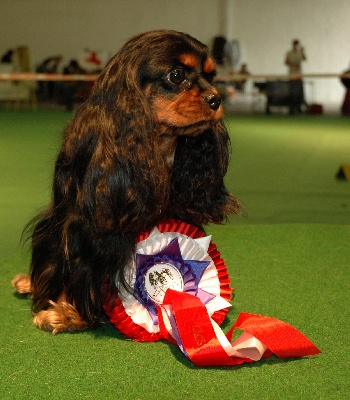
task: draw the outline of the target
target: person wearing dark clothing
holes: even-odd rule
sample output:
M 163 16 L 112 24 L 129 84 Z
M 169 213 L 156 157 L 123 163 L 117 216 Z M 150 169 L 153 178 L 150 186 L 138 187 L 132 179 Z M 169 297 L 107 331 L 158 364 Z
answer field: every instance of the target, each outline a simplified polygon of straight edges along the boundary
M 76 81 L 66 81 L 63 85 L 63 100 L 67 111 L 71 111 L 73 108 L 74 102 L 76 99 L 77 93 L 82 89 L 86 82 Z M 72 75 L 77 74 L 84 74 L 85 70 L 81 68 L 76 60 L 71 60 L 67 66 L 64 69 L 63 73 Z
M 62 56 L 53 56 L 55 57 L 50 57 L 44 60 L 36 69 L 36 73 L 43 73 L 48 74 L 53 73 L 57 73 L 57 69 L 62 60 Z M 52 81 L 38 81 L 38 96 L 46 100 L 54 98 L 56 90 L 56 82 Z
M 302 71 L 302 62 L 306 61 L 306 57 L 304 47 L 301 46 L 299 40 L 295 39 L 292 43 L 292 49 L 287 52 L 285 59 L 285 63 L 288 67 L 289 73 L 291 75 L 296 75 L 290 81 L 290 114 L 296 114 L 301 112 L 301 106 L 305 103 L 302 79 L 297 75 L 301 75 Z
M 341 111 L 342 115 L 346 116 L 350 116 L 350 70 L 344 72 L 341 78 L 341 82 L 342 82 L 346 89 L 345 97 L 342 106 Z

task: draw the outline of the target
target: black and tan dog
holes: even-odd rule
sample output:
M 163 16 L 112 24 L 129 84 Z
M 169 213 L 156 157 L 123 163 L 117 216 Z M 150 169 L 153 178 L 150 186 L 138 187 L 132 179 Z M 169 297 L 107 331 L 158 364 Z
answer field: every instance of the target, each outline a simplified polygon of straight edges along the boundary
M 34 322 L 38 327 L 54 332 L 81 330 L 98 325 L 102 315 L 102 287 L 109 281 L 112 291 L 116 279 L 125 285 L 125 270 L 134 255 L 136 238 L 139 233 L 151 228 L 164 219 L 175 218 L 199 227 L 209 223 L 222 223 L 228 215 L 239 211 L 239 201 L 226 190 L 223 180 L 228 165 L 230 145 L 229 137 L 222 120 L 223 112 L 220 96 L 212 84 L 215 76 L 215 63 L 209 55 L 207 47 L 189 35 L 173 31 L 157 30 L 138 35 L 125 44 L 111 60 L 96 82 L 88 99 L 79 109 L 65 129 L 63 143 L 56 162 L 51 205 L 32 222 L 32 258 L 30 275 L 19 275 L 12 281 L 19 293 L 30 293 L 33 302 Z

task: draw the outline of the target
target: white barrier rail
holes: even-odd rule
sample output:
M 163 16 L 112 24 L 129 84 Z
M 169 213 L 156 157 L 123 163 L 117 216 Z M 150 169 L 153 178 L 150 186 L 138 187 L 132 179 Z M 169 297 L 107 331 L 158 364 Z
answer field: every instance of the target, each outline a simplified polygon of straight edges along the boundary
M 218 75 L 215 80 L 220 81 L 229 82 L 245 80 L 291 80 L 296 79 L 319 78 L 336 78 L 340 79 L 345 78 L 350 78 L 350 73 L 343 74 L 325 73 L 310 73 L 306 74 L 297 74 L 292 75 L 286 74 L 256 74 L 252 75 L 232 74 Z M 31 73 L 0 73 L 0 81 L 7 81 L 11 80 L 20 81 L 94 81 L 98 78 L 99 74 L 53 74 Z
M 235 81 L 248 80 L 267 80 L 265 81 L 274 80 L 294 80 L 299 79 L 322 78 L 335 78 L 339 79 L 348 78 L 350 79 L 350 73 L 334 74 L 336 73 L 307 73 L 305 74 L 249 74 L 251 75 L 233 74 L 219 75 L 214 79 L 217 81 L 231 82 Z
M 0 81 L 7 81 L 11 80 L 18 81 L 94 81 L 98 78 L 99 74 L 53 74 L 31 73 L 0 73 Z

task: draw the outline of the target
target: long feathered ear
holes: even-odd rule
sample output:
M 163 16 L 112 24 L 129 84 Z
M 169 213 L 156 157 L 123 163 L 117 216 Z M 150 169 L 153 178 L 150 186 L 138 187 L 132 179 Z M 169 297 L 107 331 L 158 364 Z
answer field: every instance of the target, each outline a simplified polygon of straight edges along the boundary
M 229 214 L 237 214 L 240 208 L 239 201 L 227 191 L 223 179 L 226 173 L 229 160 L 230 150 L 230 143 L 228 133 L 222 122 L 218 122 L 213 130 L 208 130 L 203 134 L 193 137 L 184 136 L 179 137 L 176 150 L 174 163 L 171 175 L 171 185 L 170 206 L 179 218 L 198 226 L 202 226 L 209 222 L 217 223 L 221 223 L 227 218 Z
M 111 286 L 116 279 L 126 286 L 124 272 L 133 254 L 136 235 L 154 223 L 167 202 L 169 191 L 169 173 L 158 149 L 156 125 L 151 111 L 141 89 L 138 74 L 142 58 L 138 60 L 128 59 L 125 51 L 121 51 L 111 61 L 96 83 L 87 101 L 82 105 L 65 130 L 63 144 L 56 163 L 53 190 L 53 199 L 48 209 L 33 222 L 31 277 L 34 287 L 32 308 L 36 311 L 47 308 L 49 299 L 56 301 L 63 291 L 67 301 L 74 305 L 85 320 L 92 324 L 99 320 L 101 312 L 101 288 L 108 276 Z
M 169 179 L 165 162 L 158 149 L 156 125 L 150 108 L 140 86 L 138 73 L 142 60 L 128 59 L 126 49 L 115 56 L 95 84 L 89 99 L 82 106 L 65 130 L 64 143 L 56 164 L 54 188 L 54 205 L 66 211 L 84 216 L 93 224 L 96 231 L 117 233 L 130 231 L 137 232 L 141 230 L 158 215 L 166 203 L 169 191 L 168 184 Z

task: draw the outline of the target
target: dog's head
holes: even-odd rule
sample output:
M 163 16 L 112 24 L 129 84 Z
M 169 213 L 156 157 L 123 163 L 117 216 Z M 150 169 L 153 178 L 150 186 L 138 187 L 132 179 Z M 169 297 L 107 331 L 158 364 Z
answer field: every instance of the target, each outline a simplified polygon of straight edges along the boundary
M 220 96 L 212 84 L 216 73 L 214 60 L 209 56 L 208 47 L 185 33 L 165 30 L 158 30 L 137 35 L 124 45 L 118 53 L 112 59 L 96 85 L 96 92 L 97 98 L 101 98 L 101 93 L 105 93 L 104 99 L 116 97 L 116 106 L 123 110 L 133 117 L 138 109 L 156 124 L 158 134 L 169 134 L 175 130 L 178 135 L 198 135 L 223 117 L 223 112 Z
M 96 82 L 88 99 L 81 107 L 66 130 L 65 141 L 57 166 L 64 171 L 69 168 L 75 168 L 74 172 L 64 172 L 70 179 L 62 178 L 69 187 L 57 190 L 57 203 L 64 204 L 67 193 L 71 194 L 70 204 L 77 203 L 88 217 L 94 216 L 98 225 L 115 231 L 138 230 L 155 222 L 158 218 L 180 216 L 188 222 L 200 225 L 208 221 L 219 222 L 234 209 L 223 183 L 229 157 L 229 138 L 222 122 L 223 111 L 220 96 L 212 84 L 215 76 L 215 65 L 206 46 L 187 34 L 165 30 L 158 30 L 140 34 L 129 40 L 111 60 Z M 63 186 L 57 178 L 57 187 Z
M 210 126 L 215 121 L 221 119 L 223 115 L 220 96 L 212 84 L 216 73 L 214 60 L 208 55 L 208 48 L 188 35 L 170 31 L 164 32 L 157 31 L 134 39 L 135 43 L 144 42 L 146 51 L 145 58 L 139 70 L 139 79 L 142 90 L 149 101 L 157 121 L 164 125 L 165 129 L 178 128 L 184 134 L 190 134 L 197 135 Z

